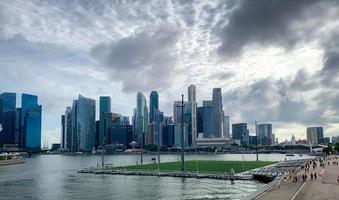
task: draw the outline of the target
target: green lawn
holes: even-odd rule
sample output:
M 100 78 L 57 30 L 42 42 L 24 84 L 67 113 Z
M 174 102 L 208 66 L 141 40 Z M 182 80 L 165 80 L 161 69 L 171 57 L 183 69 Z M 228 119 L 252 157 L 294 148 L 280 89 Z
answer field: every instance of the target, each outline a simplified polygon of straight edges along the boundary
M 214 173 L 220 173 L 229 172 L 233 168 L 236 173 L 240 173 L 240 172 L 261 167 L 275 163 L 276 162 L 262 161 L 257 162 L 255 161 L 224 161 L 202 160 L 197 161 L 192 160 L 190 161 L 185 161 L 185 170 L 191 172 L 196 172 L 197 168 L 197 164 L 198 162 L 198 168 L 199 172 Z M 134 170 L 147 171 L 153 171 L 158 169 L 158 164 L 146 164 L 144 165 L 140 165 L 126 166 L 124 169 L 134 171 Z M 181 171 L 181 162 L 179 161 L 177 162 L 168 162 L 160 164 L 160 170 L 167 171 Z M 122 169 L 120 168 L 112 168 L 115 169 Z

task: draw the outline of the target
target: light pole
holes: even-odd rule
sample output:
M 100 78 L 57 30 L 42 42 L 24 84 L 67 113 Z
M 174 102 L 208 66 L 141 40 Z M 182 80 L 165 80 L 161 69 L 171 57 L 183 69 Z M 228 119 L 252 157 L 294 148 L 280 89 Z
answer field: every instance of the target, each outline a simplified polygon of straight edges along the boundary
M 102 144 L 101 159 L 102 163 L 101 164 L 102 170 L 104 167 L 104 149 L 106 136 L 107 132 L 107 128 L 106 125 L 107 127 L 106 121 L 107 121 L 106 117 L 107 119 L 107 113 L 105 112 L 103 112 L 104 116 L 104 134 Z
M 258 163 L 258 140 L 257 127 L 257 121 L 255 121 L 255 126 L 256 140 L 256 160 Z

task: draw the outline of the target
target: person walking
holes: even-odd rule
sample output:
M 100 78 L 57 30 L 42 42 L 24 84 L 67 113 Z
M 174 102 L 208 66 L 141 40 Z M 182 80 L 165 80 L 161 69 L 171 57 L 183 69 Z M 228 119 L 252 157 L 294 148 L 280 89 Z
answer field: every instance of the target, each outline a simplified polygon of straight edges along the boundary
M 311 180 L 313 180 L 313 173 L 310 174 Z
M 317 180 L 317 173 L 315 171 L 314 175 L 314 179 Z

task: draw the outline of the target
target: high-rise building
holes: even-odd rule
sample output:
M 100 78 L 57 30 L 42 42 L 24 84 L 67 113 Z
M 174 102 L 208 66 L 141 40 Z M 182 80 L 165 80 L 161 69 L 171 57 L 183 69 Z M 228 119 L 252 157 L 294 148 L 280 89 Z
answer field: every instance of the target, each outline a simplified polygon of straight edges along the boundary
M 22 98 L 21 119 L 21 133 L 22 137 L 20 138 L 21 142 L 21 146 L 25 148 L 39 150 L 41 147 L 41 130 L 42 122 L 41 124 L 42 116 L 42 106 L 38 104 L 38 97 L 34 95 L 28 94 L 22 94 Z
M 214 137 L 219 138 L 223 137 L 222 136 L 223 128 L 223 108 L 221 92 L 221 88 L 214 88 L 213 91 L 212 99 L 213 109 L 213 133 Z
M 66 128 L 64 127 L 66 127 L 65 120 L 65 115 L 62 115 L 61 118 L 61 137 L 60 148 L 65 149 L 65 134 L 66 136 L 65 132 Z
M 154 126 L 153 127 L 153 144 L 162 146 L 162 134 L 163 118 L 163 113 L 158 110 L 159 109 L 154 109 L 153 112 L 153 122 L 152 122 Z
M 101 146 L 104 144 L 107 131 L 107 127 L 109 127 L 108 122 L 109 124 L 112 120 L 111 107 L 111 98 L 108 96 L 100 96 L 99 101 L 99 130 L 98 141 L 96 141 L 96 146 Z
M 314 144 L 318 144 L 318 138 L 319 140 L 318 136 L 323 136 L 323 131 L 322 127 L 308 127 L 306 133 L 307 131 L 307 139 L 308 143 L 313 145 Z
M 203 136 L 203 138 L 212 138 L 214 137 L 213 132 L 213 108 L 212 101 L 203 101 L 203 106 L 197 108 L 197 131 L 200 135 L 201 132 Z
M 175 135 L 174 135 L 175 130 L 174 130 L 175 128 L 173 124 L 168 124 L 163 126 L 163 137 L 161 138 L 163 138 L 162 142 L 163 140 L 163 145 L 167 147 L 172 147 L 174 144 L 174 139 Z
M 260 124 L 258 125 L 257 126 L 258 142 L 258 144 L 266 145 L 270 145 L 273 144 L 272 141 L 273 137 L 272 136 L 272 124 Z
M 181 140 L 182 136 L 182 134 L 181 136 L 182 130 L 182 125 L 180 124 L 176 124 L 174 128 L 175 129 L 174 132 L 175 136 L 174 137 L 175 141 L 174 146 L 177 147 L 181 147 L 182 141 L 181 143 L 182 139 Z M 185 124 L 183 128 L 184 132 L 184 146 L 187 147 L 188 145 L 188 126 Z
M 175 101 L 173 107 L 173 120 L 174 124 L 181 124 L 182 120 L 182 102 L 180 101 Z M 184 116 L 189 114 L 190 112 L 190 106 L 188 102 L 186 101 L 184 101 L 184 105 L 183 105 L 184 107 L 183 108 Z M 188 124 L 188 121 L 183 122 L 187 124 Z
M 232 124 L 232 138 L 235 140 L 240 140 L 241 144 L 249 144 L 249 132 L 247 128 L 247 123 L 235 123 L 237 124 Z
M 6 93 L 8 92 L 0 94 L 0 98 L 1 102 L 0 101 L 1 106 L 0 115 L 0 122 L 2 126 L 2 130 L 0 134 L 0 147 L 4 144 L 13 144 L 15 141 L 15 131 L 16 101 L 16 93 Z
M 72 124 L 71 122 L 72 129 L 72 133 L 71 146 L 71 150 L 72 152 L 76 152 L 79 151 L 78 144 L 77 133 L 78 135 L 77 126 L 77 114 L 78 100 L 73 100 L 72 108 L 71 112 Z
M 80 94 L 79 97 L 77 101 L 76 118 L 77 140 L 77 144 L 79 151 L 91 151 L 95 146 L 95 100 L 88 98 L 84 97 Z
M 68 150 L 67 151 L 71 150 L 72 142 L 72 109 L 69 105 L 67 108 L 66 106 L 65 116 L 64 114 L 65 118 L 64 135 L 64 139 L 63 146 L 64 150 Z
M 159 108 L 159 104 L 158 95 L 157 91 L 152 91 L 150 95 L 150 99 L 149 114 L 149 121 L 151 124 L 154 120 L 154 110 L 158 110 Z
M 188 89 L 188 101 L 190 108 L 191 118 L 191 122 L 190 126 L 191 126 L 192 143 L 194 144 L 196 143 L 197 135 L 197 110 L 196 93 L 196 88 L 194 85 L 190 85 Z
M 132 126 L 130 125 L 120 125 L 122 126 L 118 126 L 112 127 L 112 128 L 110 132 L 110 141 L 107 142 L 110 144 L 121 144 L 126 148 L 128 148 L 130 142 L 132 142 L 132 134 L 133 136 Z
M 230 138 L 230 120 L 229 116 L 224 116 L 223 131 L 223 137 L 226 138 Z
M 154 137 L 153 139 L 154 131 L 154 124 L 152 123 L 148 123 L 146 132 L 145 133 L 144 143 L 147 145 L 155 144 L 153 143 L 154 141 Z
M 142 92 L 138 92 L 137 95 L 137 104 L 135 122 L 135 132 L 134 139 L 135 139 L 137 143 L 141 145 L 142 139 L 143 134 L 146 132 L 146 128 L 148 123 L 148 110 L 146 104 L 146 99 Z

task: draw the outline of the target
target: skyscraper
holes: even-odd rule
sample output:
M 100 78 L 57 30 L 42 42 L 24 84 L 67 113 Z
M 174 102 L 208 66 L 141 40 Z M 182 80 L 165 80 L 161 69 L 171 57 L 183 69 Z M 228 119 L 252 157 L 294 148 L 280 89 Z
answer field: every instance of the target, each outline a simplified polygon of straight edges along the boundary
M 96 141 L 96 146 L 102 146 L 103 142 L 104 144 L 105 133 L 107 133 L 107 130 L 104 129 L 108 127 L 107 124 L 108 121 L 112 121 L 112 117 L 111 119 L 106 119 L 109 118 L 109 113 L 111 113 L 111 98 L 108 96 L 100 96 L 99 101 L 99 130 L 98 141 Z M 105 126 L 106 124 L 106 127 Z
M 221 92 L 221 88 L 214 88 L 213 91 L 212 99 L 213 109 L 213 133 L 214 137 L 218 138 L 222 137 L 223 123 L 223 108 Z
M 149 111 L 150 115 L 149 117 L 149 121 L 151 124 L 154 120 L 154 110 L 158 110 L 159 108 L 158 94 L 157 91 L 152 91 L 150 95 L 150 102 Z
M 77 128 L 77 110 L 78 100 L 73 100 L 72 108 L 71 113 L 72 122 L 71 124 L 72 128 L 72 132 L 71 147 L 71 151 L 74 152 L 79 151 L 78 147 L 77 138 L 77 133 L 78 135 Z
M 321 138 L 323 138 L 323 128 L 321 127 L 308 127 L 307 130 L 307 139 L 308 143 L 313 144 L 318 144 L 318 140 Z
M 79 95 L 77 102 L 76 118 L 77 140 L 77 144 L 79 151 L 91 151 L 95 145 L 95 100 L 88 98 L 86 98 L 81 95 Z
M 66 107 L 65 115 L 64 113 L 65 118 L 64 135 L 65 133 L 64 139 L 63 148 L 68 151 L 71 150 L 72 142 L 72 108 L 68 106 L 69 107 Z
M 232 124 L 232 138 L 235 140 L 240 140 L 241 144 L 249 144 L 249 132 L 247 128 L 247 123 L 235 123 L 237 124 Z
M 41 147 L 41 130 L 42 122 L 41 124 L 42 116 L 42 106 L 38 104 L 38 97 L 34 95 L 28 94 L 22 94 L 22 98 L 21 119 L 21 135 L 22 137 L 20 138 L 21 142 L 21 146 L 25 148 L 39 150 Z
M 257 126 L 258 143 L 258 144 L 267 145 L 271 145 L 272 143 L 272 124 L 260 124 L 258 125 Z
M 212 138 L 214 137 L 213 132 L 213 106 L 211 101 L 203 101 L 203 106 L 197 108 L 197 119 L 198 125 L 197 129 L 199 134 L 202 133 L 204 138 Z
M 226 138 L 230 138 L 230 120 L 229 116 L 224 116 L 223 131 L 223 137 Z
M 137 104 L 135 120 L 135 134 L 133 138 L 137 141 L 136 142 L 140 144 L 140 145 L 145 141 L 142 141 L 143 135 L 146 130 L 148 122 L 148 110 L 146 104 L 146 99 L 142 92 L 138 92 L 137 95 Z
M 196 88 L 194 85 L 190 85 L 188 89 L 188 100 L 191 112 L 191 127 L 192 143 L 194 144 L 196 143 L 197 133 L 197 110 L 196 93 Z
M 61 137 L 60 148 L 65 149 L 65 132 L 66 128 L 64 127 L 66 127 L 65 122 L 65 115 L 62 115 L 61 118 Z
M 16 94 L 14 93 L 9 93 L 5 92 L 7 93 L 2 93 L 0 96 L 0 108 L 0 122 L 2 125 L 2 130 L 0 133 L 0 147 L 4 144 L 13 144 L 15 141 L 15 126 L 16 106 Z

